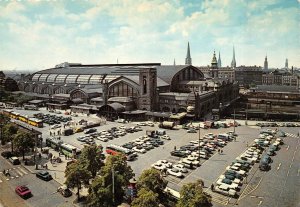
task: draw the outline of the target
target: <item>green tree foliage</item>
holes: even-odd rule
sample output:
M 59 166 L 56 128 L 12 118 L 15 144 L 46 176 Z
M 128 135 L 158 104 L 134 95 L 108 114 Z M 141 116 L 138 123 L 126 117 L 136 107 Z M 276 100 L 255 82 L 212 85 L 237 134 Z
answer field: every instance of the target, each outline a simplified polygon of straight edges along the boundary
M 211 201 L 211 196 L 204 192 L 203 193 L 203 188 L 204 184 L 202 180 L 198 180 L 194 183 L 189 183 L 183 186 L 180 192 L 180 197 L 179 201 L 176 206 L 177 207 L 210 207 L 212 206 Z
M 164 189 L 165 189 L 167 185 L 167 181 L 165 180 L 164 180 L 159 171 L 153 168 L 145 170 L 144 170 L 138 180 L 137 185 L 138 190 L 143 188 L 148 189 L 158 194 L 160 200 L 162 201 L 164 198 Z
M 9 123 L 10 119 L 9 117 L 1 113 L 0 114 L 0 124 L 1 130 L 0 128 L 1 138 L 0 136 L 1 140 L 1 144 L 4 145 L 5 143 L 5 139 L 4 130 L 5 126 Z
M 100 176 L 95 178 L 92 183 L 89 189 L 88 202 L 87 206 L 98 207 L 98 206 L 105 207 L 112 207 L 122 202 L 125 193 L 125 189 L 128 185 L 129 181 L 134 175 L 132 170 L 130 166 L 128 166 L 126 160 L 124 156 L 120 154 L 115 156 L 109 156 L 105 164 L 100 171 Z M 112 192 L 114 188 L 114 193 Z
M 145 188 L 141 188 L 138 192 L 138 194 L 137 198 L 135 198 L 131 204 L 131 207 L 155 207 L 159 206 L 159 202 L 160 203 L 158 198 L 158 194 L 155 193 L 151 190 Z
M 3 135 L 4 143 L 7 142 L 11 142 L 11 150 L 13 153 L 13 142 L 14 138 L 18 131 L 18 127 L 13 123 L 10 123 L 6 124 L 3 128 Z
M 31 149 L 35 146 L 35 141 L 32 135 L 29 133 L 22 130 L 18 130 L 18 131 L 13 140 L 14 145 L 17 151 L 21 152 L 24 160 L 25 157 L 25 152 L 29 151 Z
M 80 200 L 80 190 L 82 187 L 83 186 L 88 187 L 89 185 L 89 180 L 91 176 L 90 172 L 86 170 L 86 168 L 81 165 L 77 162 L 76 162 L 67 166 L 66 170 L 65 171 L 65 175 L 66 179 L 65 183 L 68 187 L 73 189 L 76 188 L 77 188 L 77 199 Z
M 79 158 L 79 163 L 87 169 L 91 174 L 91 175 L 93 179 L 104 164 L 103 161 L 102 153 L 102 149 L 95 145 L 91 145 L 93 146 L 87 146 L 83 149 L 81 154 Z

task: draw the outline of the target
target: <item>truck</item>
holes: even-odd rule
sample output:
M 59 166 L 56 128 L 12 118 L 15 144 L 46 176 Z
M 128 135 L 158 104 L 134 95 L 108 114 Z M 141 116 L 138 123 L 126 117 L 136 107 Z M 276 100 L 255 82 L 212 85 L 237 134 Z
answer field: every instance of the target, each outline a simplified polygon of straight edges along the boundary
M 63 135 L 66 136 L 72 135 L 74 132 L 72 128 L 68 128 L 64 130 L 63 131 Z
M 175 127 L 175 122 L 168 121 L 164 121 L 159 124 L 159 128 L 172 129 L 173 129 L 174 125 Z
M 159 136 L 157 135 L 155 130 L 146 130 L 146 135 L 149 137 L 153 138 L 157 138 Z

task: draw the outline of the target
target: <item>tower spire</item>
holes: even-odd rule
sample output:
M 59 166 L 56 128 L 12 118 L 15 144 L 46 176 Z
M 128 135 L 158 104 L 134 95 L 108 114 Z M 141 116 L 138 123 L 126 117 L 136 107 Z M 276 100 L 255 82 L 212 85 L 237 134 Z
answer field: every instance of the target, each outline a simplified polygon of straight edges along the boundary
M 218 64 L 218 68 L 221 68 L 222 66 L 221 62 L 220 51 L 219 51 Z
M 267 54 L 265 57 L 264 66 L 264 70 L 268 70 L 268 65 Z
M 285 64 L 285 68 L 288 69 L 288 59 L 286 58 Z
M 231 67 L 234 68 L 236 67 L 236 63 L 235 54 L 235 49 L 233 45 L 233 58 L 231 63 Z
M 173 65 L 175 66 L 176 65 L 175 58 L 174 59 Z
M 192 59 L 190 53 L 190 48 L 189 43 L 188 41 L 187 53 L 185 61 L 186 66 L 187 65 L 192 65 Z

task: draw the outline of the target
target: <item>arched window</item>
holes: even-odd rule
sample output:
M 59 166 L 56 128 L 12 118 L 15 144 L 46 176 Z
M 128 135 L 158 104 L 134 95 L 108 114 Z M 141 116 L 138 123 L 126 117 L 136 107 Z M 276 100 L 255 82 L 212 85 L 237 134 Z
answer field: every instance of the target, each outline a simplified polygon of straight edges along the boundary
M 146 94 L 147 92 L 147 85 L 146 76 L 143 76 L 143 94 Z
M 137 90 L 133 88 L 133 87 L 126 83 L 122 81 L 113 85 L 109 88 L 109 97 L 137 97 Z

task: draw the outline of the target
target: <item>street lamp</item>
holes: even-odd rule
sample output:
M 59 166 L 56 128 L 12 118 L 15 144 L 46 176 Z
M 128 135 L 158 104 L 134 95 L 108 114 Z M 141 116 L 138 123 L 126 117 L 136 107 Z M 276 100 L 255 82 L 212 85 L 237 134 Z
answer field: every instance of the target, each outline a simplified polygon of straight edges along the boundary
M 200 136 L 201 138 L 200 131 L 200 127 L 201 129 L 200 124 L 199 122 L 199 132 L 198 145 L 198 154 L 199 152 L 198 157 L 199 163 L 200 165 Z
M 234 135 L 235 133 L 235 108 L 234 111 L 234 124 L 233 122 L 234 130 Z

